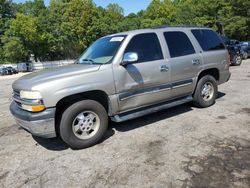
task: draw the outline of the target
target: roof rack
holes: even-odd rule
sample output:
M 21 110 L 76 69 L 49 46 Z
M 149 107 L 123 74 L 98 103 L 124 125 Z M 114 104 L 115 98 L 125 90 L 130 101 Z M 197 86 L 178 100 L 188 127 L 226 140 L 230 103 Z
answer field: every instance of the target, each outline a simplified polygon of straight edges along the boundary
M 152 29 L 156 29 L 167 28 L 176 28 L 174 27 L 181 28 L 185 28 L 183 27 L 188 28 L 208 28 L 203 26 L 188 25 L 179 25 L 175 26 L 165 25 L 161 25 L 159 26 L 152 27 Z

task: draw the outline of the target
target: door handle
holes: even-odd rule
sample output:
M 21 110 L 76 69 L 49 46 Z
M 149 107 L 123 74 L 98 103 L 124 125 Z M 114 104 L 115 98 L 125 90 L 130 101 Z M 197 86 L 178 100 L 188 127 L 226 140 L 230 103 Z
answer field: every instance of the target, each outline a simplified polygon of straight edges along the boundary
M 161 65 L 160 67 L 160 71 L 163 72 L 167 72 L 169 69 L 167 65 Z
M 192 60 L 192 64 L 195 65 L 200 65 L 200 60 L 198 59 L 194 59 L 196 60 Z

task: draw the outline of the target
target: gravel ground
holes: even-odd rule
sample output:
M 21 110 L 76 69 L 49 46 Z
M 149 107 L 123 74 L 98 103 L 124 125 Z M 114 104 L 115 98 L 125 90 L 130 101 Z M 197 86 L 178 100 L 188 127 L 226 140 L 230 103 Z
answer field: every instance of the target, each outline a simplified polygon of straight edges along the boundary
M 33 137 L 16 125 L 8 110 L 11 96 L 11 83 L 21 75 L 0 77 L 0 160 L 0 187 L 111 187 L 233 187 L 250 187 L 250 87 L 250 60 L 246 60 L 240 67 L 231 67 L 232 76 L 229 82 L 219 86 L 219 95 L 215 105 L 205 109 L 198 109 L 189 104 L 180 106 L 134 120 L 118 124 L 112 123 L 103 142 L 93 147 L 83 150 L 73 150 L 69 148 L 58 139 L 44 139 Z

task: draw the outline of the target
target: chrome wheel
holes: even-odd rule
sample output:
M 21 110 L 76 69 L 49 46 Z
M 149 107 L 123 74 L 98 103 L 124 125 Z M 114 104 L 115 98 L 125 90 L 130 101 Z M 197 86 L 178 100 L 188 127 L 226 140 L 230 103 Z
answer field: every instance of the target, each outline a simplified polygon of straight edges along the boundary
M 206 82 L 203 86 L 201 92 L 202 97 L 204 101 L 208 101 L 212 99 L 214 95 L 214 87 L 212 83 L 210 82 Z
M 242 57 L 238 56 L 236 58 L 235 64 L 237 65 L 241 64 L 241 58 Z
M 99 116 L 95 113 L 91 111 L 84 111 L 77 115 L 72 124 L 73 133 L 76 134 L 74 135 L 80 139 L 84 139 L 82 140 L 88 139 L 94 136 L 98 131 L 100 127 L 100 120 Z

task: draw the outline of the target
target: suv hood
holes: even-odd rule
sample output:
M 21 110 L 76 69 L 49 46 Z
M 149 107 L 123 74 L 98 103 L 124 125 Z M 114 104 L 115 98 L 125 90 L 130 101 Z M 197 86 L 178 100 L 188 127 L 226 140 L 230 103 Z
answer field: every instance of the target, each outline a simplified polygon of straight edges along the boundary
M 36 72 L 26 75 L 20 78 L 13 83 L 13 89 L 20 90 L 24 89 L 29 90 L 34 86 L 48 81 L 56 80 L 62 78 L 80 75 L 91 72 L 98 71 L 101 65 L 85 64 L 72 64 L 74 65 L 70 65 L 62 67 L 49 69 Z

